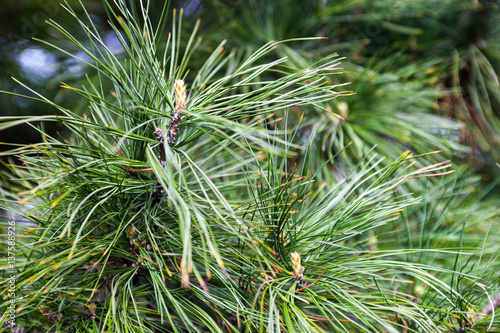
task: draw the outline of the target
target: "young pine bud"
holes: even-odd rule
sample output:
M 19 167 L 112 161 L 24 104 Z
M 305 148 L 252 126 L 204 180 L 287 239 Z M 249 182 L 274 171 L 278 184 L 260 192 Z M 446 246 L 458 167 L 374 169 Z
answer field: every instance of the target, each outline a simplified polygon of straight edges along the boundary
M 293 252 L 295 253 L 291 253 L 291 258 L 293 269 L 293 274 L 295 279 L 298 280 L 302 279 L 304 270 L 304 268 L 301 264 L 300 254 L 297 252 Z
M 178 113 L 185 109 L 186 95 L 186 91 L 185 84 L 183 80 L 176 80 L 175 83 L 175 113 Z
M 181 111 L 185 110 L 185 105 L 187 97 L 186 96 L 186 88 L 183 80 L 175 80 L 175 107 L 167 136 L 167 142 L 170 144 L 175 141 L 175 137 L 178 130 L 178 126 L 182 119 L 182 117 L 180 114 Z

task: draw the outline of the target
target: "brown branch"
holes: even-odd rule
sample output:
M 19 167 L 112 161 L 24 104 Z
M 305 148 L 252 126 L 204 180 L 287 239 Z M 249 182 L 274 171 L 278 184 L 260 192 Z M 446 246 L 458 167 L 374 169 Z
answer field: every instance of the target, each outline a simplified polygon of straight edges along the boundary
M 159 150 L 158 154 L 159 160 L 162 164 L 166 162 L 166 156 L 164 144 L 164 137 L 163 132 L 161 129 L 157 129 L 154 133 L 154 134 L 159 142 L 160 140 Z

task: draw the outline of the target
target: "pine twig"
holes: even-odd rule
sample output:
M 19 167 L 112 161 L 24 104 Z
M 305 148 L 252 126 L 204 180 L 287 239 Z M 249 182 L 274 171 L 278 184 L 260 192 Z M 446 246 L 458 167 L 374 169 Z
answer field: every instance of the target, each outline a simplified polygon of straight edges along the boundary
M 159 142 L 160 141 L 158 156 L 160 161 L 162 164 L 165 163 L 166 159 L 166 156 L 164 144 L 164 138 L 163 131 L 160 129 L 156 129 L 156 132 L 155 130 L 154 134 Z
M 175 80 L 175 108 L 172 114 L 172 119 L 170 123 L 167 135 L 167 143 L 172 144 L 175 140 L 176 134 L 178 131 L 178 125 L 182 120 L 181 111 L 185 110 L 185 105 L 187 97 L 186 92 L 185 84 L 183 80 Z M 159 142 L 160 140 L 160 145 L 158 155 L 159 159 L 162 164 L 166 162 L 166 156 L 164 144 L 165 139 L 164 134 L 162 129 L 156 129 L 154 134 Z
M 170 145 L 175 141 L 175 137 L 178 130 L 178 126 L 181 120 L 182 120 L 182 116 L 180 115 L 181 111 L 185 110 L 186 94 L 186 90 L 185 85 L 183 80 L 175 80 L 175 107 L 174 111 L 172 115 L 172 119 L 169 126 L 169 130 L 167 136 L 167 141 Z

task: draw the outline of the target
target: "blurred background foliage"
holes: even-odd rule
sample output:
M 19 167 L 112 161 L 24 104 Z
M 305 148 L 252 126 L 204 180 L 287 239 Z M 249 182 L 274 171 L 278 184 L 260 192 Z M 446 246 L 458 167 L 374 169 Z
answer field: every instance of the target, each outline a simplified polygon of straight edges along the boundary
M 7 2 L 3 1 L 0 6 L 0 89 L 33 96 L 30 92 L 24 89 L 11 79 L 13 77 L 34 87 L 48 98 L 61 103 L 69 108 L 84 107 L 78 104 L 79 97 L 60 88 L 60 81 L 69 80 L 73 81 L 81 79 L 85 74 L 85 69 L 80 63 L 57 51 L 40 43 L 34 42 L 31 38 L 37 38 L 53 42 L 57 41 L 61 47 L 70 51 L 75 51 L 75 45 L 64 39 L 52 28 L 45 21 L 55 18 L 77 35 L 83 35 L 78 26 L 70 24 L 72 17 L 61 7 L 58 1 L 26 1 Z M 20 115 L 37 115 L 52 114 L 56 111 L 47 105 L 27 99 L 0 94 L 1 116 Z M 0 141 L 5 142 L 32 143 L 40 141 L 37 131 L 33 130 L 28 125 L 0 132 Z M 102 25 L 103 30 L 111 31 L 106 24 L 106 14 L 100 1 L 87 1 L 88 10 L 93 13 L 96 24 Z M 54 123 L 44 125 L 54 127 L 47 129 L 53 132 L 63 129 Z M 5 146 L 1 149 L 9 148 Z

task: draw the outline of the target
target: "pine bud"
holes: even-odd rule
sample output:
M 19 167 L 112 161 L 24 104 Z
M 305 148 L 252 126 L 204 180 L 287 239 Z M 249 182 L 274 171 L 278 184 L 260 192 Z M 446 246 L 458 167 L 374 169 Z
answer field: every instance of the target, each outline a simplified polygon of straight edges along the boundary
M 294 277 L 296 280 L 300 280 L 303 276 L 304 268 L 301 264 L 300 254 L 297 252 L 293 252 L 295 253 L 291 253 L 291 258 L 293 269 L 293 273 Z
M 175 108 L 172 114 L 172 119 L 169 126 L 169 130 L 167 134 L 167 142 L 170 144 L 174 143 L 179 124 L 182 120 L 182 116 L 180 114 L 181 111 L 185 110 L 186 96 L 186 90 L 185 85 L 183 80 L 175 80 Z
M 176 80 L 175 83 L 175 113 L 179 113 L 181 111 L 185 109 L 186 97 L 186 90 L 185 85 L 183 80 Z

